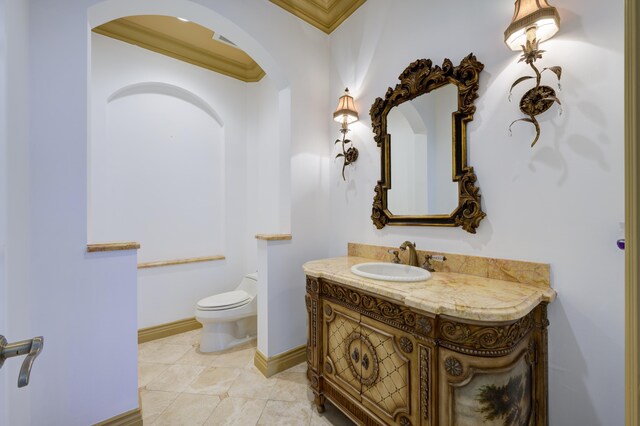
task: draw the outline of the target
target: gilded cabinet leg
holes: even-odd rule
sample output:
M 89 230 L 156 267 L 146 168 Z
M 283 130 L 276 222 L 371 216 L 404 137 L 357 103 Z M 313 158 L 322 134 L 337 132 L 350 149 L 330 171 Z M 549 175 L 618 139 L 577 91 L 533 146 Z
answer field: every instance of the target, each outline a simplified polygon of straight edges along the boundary
M 324 413 L 325 411 L 325 398 L 323 395 L 317 394 L 314 400 L 318 413 Z

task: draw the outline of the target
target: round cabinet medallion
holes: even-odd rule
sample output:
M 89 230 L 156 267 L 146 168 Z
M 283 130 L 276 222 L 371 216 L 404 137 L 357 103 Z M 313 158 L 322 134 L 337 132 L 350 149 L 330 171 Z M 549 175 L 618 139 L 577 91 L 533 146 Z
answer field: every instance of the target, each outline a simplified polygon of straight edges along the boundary
M 328 317 L 329 316 L 332 314 L 332 309 L 329 305 L 325 305 L 325 313 Z
M 401 350 L 406 353 L 411 353 L 413 350 L 413 345 L 409 338 L 405 337 L 401 337 L 399 343 Z
M 458 376 L 462 375 L 463 371 L 463 369 L 462 365 L 459 360 L 453 357 L 449 357 L 445 359 L 445 363 L 444 366 L 447 373 L 452 376 Z
M 402 415 L 399 422 L 400 426 L 411 426 L 411 422 L 410 421 L 407 417 L 403 416 Z
M 325 372 L 329 373 L 327 374 L 332 374 L 333 372 L 333 368 L 330 362 L 327 361 L 325 364 Z
M 428 318 L 424 317 L 420 317 L 417 322 L 416 329 L 422 334 L 427 335 L 431 332 L 432 328 L 432 326 Z

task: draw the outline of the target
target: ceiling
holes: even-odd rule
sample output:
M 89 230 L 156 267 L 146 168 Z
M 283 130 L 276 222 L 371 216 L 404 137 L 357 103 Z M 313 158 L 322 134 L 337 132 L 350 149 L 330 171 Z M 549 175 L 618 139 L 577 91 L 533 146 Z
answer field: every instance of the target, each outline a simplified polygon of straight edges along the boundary
M 94 32 L 148 49 L 246 82 L 255 82 L 260 80 L 265 74 L 258 64 L 247 54 L 236 46 L 229 40 L 211 30 L 192 22 L 186 22 L 173 17 L 154 15 L 144 15 L 142 16 L 132 16 L 116 19 L 93 29 Z
M 270 1 L 319 29 L 329 34 L 336 28 L 367 0 L 270 0 Z
M 197 24 L 174 17 L 155 15 L 143 15 L 119 18 L 92 29 L 96 33 L 116 39 L 198 66 L 247 82 L 255 82 L 261 80 L 265 73 L 251 57 L 223 36 Z M 367 0 L 269 0 L 273 3 L 326 33 L 330 33 Z

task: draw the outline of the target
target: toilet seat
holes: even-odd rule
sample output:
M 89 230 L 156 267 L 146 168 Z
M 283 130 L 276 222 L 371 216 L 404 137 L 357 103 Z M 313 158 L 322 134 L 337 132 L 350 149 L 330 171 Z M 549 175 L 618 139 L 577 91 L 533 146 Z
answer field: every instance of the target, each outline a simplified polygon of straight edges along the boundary
M 197 304 L 197 309 L 209 311 L 224 310 L 236 308 L 245 305 L 251 301 L 251 296 L 245 290 L 236 290 L 219 294 L 202 299 Z

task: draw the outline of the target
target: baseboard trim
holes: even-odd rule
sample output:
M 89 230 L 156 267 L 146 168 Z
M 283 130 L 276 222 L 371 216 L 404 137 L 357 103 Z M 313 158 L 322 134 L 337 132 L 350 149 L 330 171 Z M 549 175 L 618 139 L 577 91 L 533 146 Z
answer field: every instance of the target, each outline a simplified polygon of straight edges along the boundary
M 302 345 L 270 358 L 268 358 L 258 350 L 256 350 L 254 361 L 255 366 L 265 377 L 269 377 L 273 375 L 286 370 L 305 361 L 306 361 L 306 345 Z
M 95 424 L 94 426 L 143 426 L 142 413 L 140 408 L 137 408 L 113 417 L 109 419 Z
M 145 328 L 138 330 L 138 343 L 142 343 L 151 341 L 197 329 L 203 327 L 194 317 L 167 323 Z

